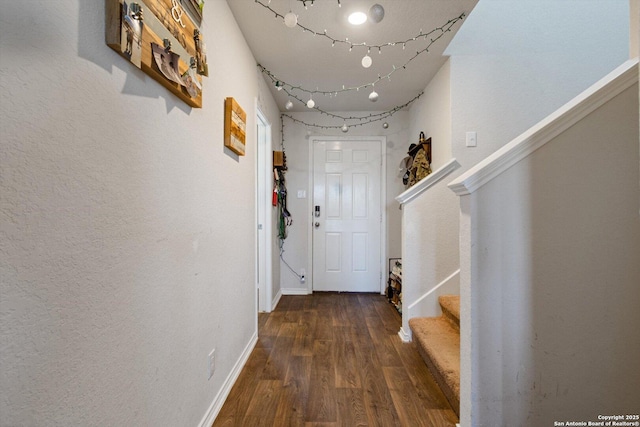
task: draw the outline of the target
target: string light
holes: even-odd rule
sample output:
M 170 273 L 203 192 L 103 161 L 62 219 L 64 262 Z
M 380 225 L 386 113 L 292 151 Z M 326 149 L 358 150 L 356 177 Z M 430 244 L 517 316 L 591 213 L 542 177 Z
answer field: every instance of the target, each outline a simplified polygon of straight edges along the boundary
M 307 3 L 310 3 L 312 7 L 313 5 L 316 0 L 297 0 L 301 2 L 302 2 L 304 7 L 307 8 Z M 337 0 L 337 3 L 340 8 L 341 6 L 341 1 L 339 0 Z M 269 0 L 269 4 L 271 1 L 272 0 Z
M 289 114 L 283 113 L 280 115 L 290 119 L 295 122 L 308 127 L 312 127 L 322 129 L 338 129 L 342 130 L 345 124 L 348 129 L 352 127 L 362 126 L 387 119 L 397 112 L 409 106 L 423 95 L 424 90 L 409 101 L 403 104 L 386 111 L 377 113 L 372 113 L 365 116 L 343 116 L 336 114 L 327 112 L 315 107 L 315 110 L 327 116 L 341 120 L 343 125 L 321 125 L 314 123 L 309 123 L 295 118 Z M 357 121 L 357 123 L 346 124 L 348 121 Z
M 364 68 L 369 68 L 372 64 L 372 59 L 367 53 L 367 55 L 363 57 L 361 63 Z
M 410 101 L 393 109 L 385 112 L 375 113 L 371 113 L 365 116 L 344 116 L 329 112 L 321 109 L 315 106 L 315 101 L 313 109 L 322 114 L 326 115 L 330 117 L 335 118 L 342 120 L 358 121 L 367 122 L 372 119 L 379 117 L 385 118 L 389 116 L 389 111 L 393 111 L 394 112 L 400 109 L 405 108 L 421 96 L 424 93 L 422 92 L 419 94 Z M 309 108 L 308 105 L 308 101 L 306 101 L 289 92 L 285 87 L 284 91 L 289 97 L 298 101 Z
M 340 93 L 367 88 L 386 78 L 389 82 L 393 73 L 401 69 L 406 69 L 409 64 L 422 53 L 429 52 L 429 48 L 447 33 L 451 31 L 454 25 L 465 18 L 466 14 L 462 13 L 458 16 L 449 20 L 443 25 L 423 34 L 422 29 L 419 34 L 404 40 L 396 41 L 377 45 L 373 44 L 369 45 L 365 42 L 359 43 L 353 42 L 346 38 L 344 40 L 331 37 L 325 28 L 322 32 L 315 31 L 298 23 L 297 17 L 290 11 L 296 21 L 291 27 L 299 27 L 305 32 L 309 32 L 316 36 L 321 36 L 330 41 L 333 48 L 337 42 L 349 47 L 349 53 L 356 47 L 366 47 L 368 60 L 363 59 L 363 67 L 366 62 L 372 61 L 370 54 L 371 48 L 378 48 L 378 54 L 382 53 L 382 47 L 393 47 L 401 44 L 404 51 L 407 44 L 420 38 L 430 41 L 427 46 L 419 50 L 400 67 L 393 65 L 393 69 L 385 75 L 378 74 L 377 80 L 356 86 L 348 87 L 342 84 L 342 89 L 320 90 L 317 86 L 315 90 L 305 88 L 299 85 L 292 85 L 280 79 L 260 64 L 257 64 L 263 74 L 270 78 L 278 90 L 284 90 L 289 97 L 285 106 L 287 110 L 293 108 L 292 98 L 322 114 L 342 121 L 343 125 L 319 125 L 315 123 L 308 123 L 293 117 L 285 113 L 281 114 L 281 123 L 284 128 L 283 116 L 304 126 L 322 129 L 339 129 L 346 133 L 352 127 L 361 126 L 386 119 L 409 105 L 422 96 L 424 92 L 421 92 L 408 102 L 397 106 L 388 111 L 360 116 L 345 116 L 325 111 L 315 106 L 313 95 L 315 94 L 333 97 Z M 285 19 L 285 17 L 260 0 L 254 1 L 273 13 L 276 19 Z M 310 97 L 306 101 L 292 92 L 295 91 L 308 93 Z M 377 101 L 379 95 L 374 89 L 369 95 L 369 99 L 373 102 Z M 383 122 L 383 128 L 388 128 L 388 122 Z M 356 122 L 349 125 L 347 121 Z M 340 0 L 337 4 L 341 7 Z M 433 39 L 428 37 L 434 35 Z
M 338 128 L 345 133 L 349 131 L 349 127 L 345 122 L 342 127 L 334 126 L 325 126 L 313 124 L 306 123 L 300 120 L 296 119 L 291 116 L 287 114 L 280 114 L 281 146 L 283 151 L 286 151 L 285 146 L 285 126 L 284 121 L 285 117 L 293 121 L 308 127 L 311 127 L 327 129 L 333 129 Z M 389 123 L 385 122 L 381 125 L 385 129 L 389 129 Z M 311 136 L 311 131 L 307 130 L 307 136 Z
M 298 24 L 297 20 L 297 16 L 291 11 L 284 16 L 284 22 L 286 26 L 290 28 L 294 28 Z
M 293 121 L 306 127 L 311 127 L 319 129 L 328 129 L 326 130 L 339 129 L 344 133 L 348 132 L 350 127 L 364 126 L 364 125 L 383 120 L 391 116 L 397 112 L 407 107 L 422 96 L 425 91 L 421 92 L 412 99 L 404 104 L 397 106 L 390 110 L 383 112 L 360 117 L 347 117 L 343 118 L 343 126 L 331 125 L 319 125 L 315 123 L 309 123 L 295 118 L 288 114 L 284 113 L 280 113 L 281 131 L 281 143 L 283 151 L 285 150 L 285 131 L 284 119 L 285 117 Z M 346 120 L 366 120 L 361 123 L 347 125 Z M 389 129 L 389 125 L 386 121 L 381 125 L 385 129 Z M 318 109 L 321 113 L 330 115 L 334 117 L 340 117 L 340 116 L 326 113 Z M 307 130 L 307 135 L 311 134 L 309 130 Z
M 375 84 L 384 79 L 390 80 L 391 76 L 398 70 L 403 70 L 419 56 L 423 53 L 428 52 L 432 45 L 442 38 L 446 33 L 451 31 L 452 27 L 465 16 L 463 12 L 459 17 L 449 20 L 446 24 L 431 31 L 426 34 L 432 34 L 437 31 L 441 32 L 435 38 L 431 38 L 427 46 L 419 50 L 400 67 L 393 66 L 392 70 L 385 75 L 378 75 L 377 79 L 371 82 L 365 83 L 357 86 L 347 87 L 343 85 L 341 89 L 314 90 L 305 88 L 299 85 L 294 85 L 286 82 L 276 76 L 260 64 L 257 65 L 265 75 L 271 79 L 274 84 L 279 81 L 284 87 L 288 87 L 290 91 L 299 91 L 311 94 L 315 94 L 326 95 L 352 91 L 354 90 L 358 91 L 362 88 L 366 88 Z M 365 62 L 366 58 L 372 59 L 367 55 L 362 59 L 362 64 L 366 69 Z M 368 48 L 375 47 L 379 46 L 369 46 Z
M 340 43 L 350 47 L 350 51 L 354 47 L 371 47 L 380 49 L 384 47 L 392 47 L 398 44 L 403 44 L 403 50 L 405 44 L 414 41 L 420 38 L 424 38 L 426 40 L 428 36 L 435 32 L 439 31 L 442 27 L 433 30 L 427 33 L 420 33 L 405 40 L 385 43 L 379 45 L 375 44 L 369 45 L 365 42 L 359 43 L 350 42 L 348 38 L 342 39 L 335 38 L 324 32 L 315 31 L 296 22 L 294 26 L 298 26 L 305 32 L 309 32 L 314 35 L 323 36 L 333 43 Z M 285 15 L 279 13 L 269 5 L 262 2 L 262 0 L 254 0 L 254 2 L 260 5 L 274 14 L 277 18 L 284 19 Z M 445 27 L 449 24 L 454 24 L 458 21 L 463 19 L 467 15 L 463 13 L 457 17 L 449 21 L 443 27 Z M 341 6 L 340 0 L 337 5 Z M 312 0 L 305 0 L 308 2 Z

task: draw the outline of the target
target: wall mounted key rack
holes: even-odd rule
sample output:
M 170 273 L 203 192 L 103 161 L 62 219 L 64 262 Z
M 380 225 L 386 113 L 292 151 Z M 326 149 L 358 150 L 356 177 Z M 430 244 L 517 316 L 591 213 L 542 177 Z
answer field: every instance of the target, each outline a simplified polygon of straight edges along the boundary
M 209 75 L 203 38 L 197 22 L 201 22 L 202 2 L 195 0 L 105 0 L 106 20 L 106 44 L 123 57 L 142 70 L 193 108 L 202 108 L 202 77 Z

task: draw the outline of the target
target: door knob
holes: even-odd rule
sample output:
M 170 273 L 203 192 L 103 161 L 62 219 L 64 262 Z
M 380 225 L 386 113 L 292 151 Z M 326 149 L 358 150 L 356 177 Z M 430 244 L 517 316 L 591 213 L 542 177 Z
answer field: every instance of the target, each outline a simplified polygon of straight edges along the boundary
M 315 222 L 315 224 L 314 224 L 317 229 L 320 225 L 320 223 L 319 222 Z

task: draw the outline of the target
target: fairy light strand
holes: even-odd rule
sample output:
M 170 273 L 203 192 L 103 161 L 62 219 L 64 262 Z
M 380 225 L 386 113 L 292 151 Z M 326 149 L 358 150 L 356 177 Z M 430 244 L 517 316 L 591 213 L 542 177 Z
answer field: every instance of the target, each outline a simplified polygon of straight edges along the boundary
M 282 112 L 280 115 L 281 135 L 280 133 L 281 139 L 281 146 L 284 153 L 285 150 L 285 132 L 284 115 Z
M 331 42 L 334 47 L 336 43 L 348 46 L 350 51 L 355 47 L 377 48 L 380 53 L 382 48 L 391 47 L 399 45 L 403 45 L 403 50 L 407 44 L 422 38 L 427 39 L 430 35 L 439 30 L 438 28 L 425 33 L 421 30 L 418 34 L 405 40 L 402 40 L 380 44 L 368 44 L 365 42 L 351 42 L 348 38 L 344 39 L 335 38 L 329 35 L 326 30 L 322 31 L 316 31 L 297 22 L 296 26 L 300 28 L 305 32 L 308 32 L 313 35 L 324 37 Z M 285 16 L 275 10 L 269 5 L 264 3 L 260 0 L 254 0 L 254 2 L 260 5 L 274 14 L 275 18 L 284 20 Z M 454 19 L 456 21 L 464 18 L 466 13 L 462 13 L 461 15 Z
M 307 3 L 310 3 L 311 6 L 314 6 L 314 2 L 317 0 L 297 0 L 302 3 L 306 10 L 307 8 Z M 338 7 L 341 7 L 341 0 L 337 0 Z M 269 0 L 269 4 L 271 1 L 272 0 Z
M 344 116 L 329 112 L 322 109 L 317 106 L 310 108 L 315 111 L 328 116 L 328 117 L 340 119 L 346 121 L 346 120 L 353 121 L 362 121 L 369 120 L 381 116 L 388 117 L 388 111 L 396 111 L 406 107 L 420 97 L 424 93 L 422 92 L 406 103 L 384 112 L 376 113 L 371 113 L 365 116 Z M 283 89 L 290 99 L 291 98 L 295 99 L 304 105 L 307 105 L 307 101 L 290 92 L 285 88 Z
M 265 75 L 274 83 L 279 83 L 279 87 L 283 87 L 288 86 L 290 91 L 300 91 L 312 95 L 316 94 L 321 95 L 336 95 L 340 93 L 372 87 L 377 83 L 385 79 L 390 81 L 393 74 L 400 70 L 405 70 L 410 63 L 423 53 L 429 52 L 429 48 L 451 30 L 454 25 L 465 17 L 464 13 L 457 17 L 449 20 L 446 24 L 431 31 L 430 33 L 440 31 L 440 34 L 430 40 L 427 46 L 419 50 L 400 67 L 393 65 L 393 69 L 385 75 L 378 75 L 377 79 L 371 82 L 355 86 L 347 87 L 343 85 L 342 88 L 330 90 L 308 89 L 300 85 L 294 85 L 284 81 L 260 64 L 257 65 Z
M 362 126 L 389 118 L 394 114 L 410 105 L 418 99 L 424 94 L 424 90 L 409 101 L 384 112 L 374 114 L 370 114 L 366 116 L 356 116 L 346 117 L 320 110 L 316 107 L 314 109 L 333 118 L 338 118 L 343 121 L 343 125 L 320 125 L 313 123 L 309 123 L 295 118 L 289 114 L 281 113 L 281 116 L 285 116 L 295 122 L 308 127 L 312 127 L 322 129 L 341 129 L 345 124 L 348 128 Z M 353 123 L 347 124 L 346 121 L 358 120 L 362 122 L 359 123 Z
M 361 121 L 367 120 L 378 116 L 386 114 L 386 112 L 371 114 L 366 115 L 368 116 L 343 116 L 323 110 L 314 104 L 314 106 L 310 108 L 315 111 L 333 118 L 337 118 L 342 120 Z M 291 98 L 296 100 L 302 104 L 308 106 L 308 99 L 307 101 L 290 92 L 286 89 L 283 89 L 286 94 Z M 403 105 L 398 108 L 403 108 L 407 105 Z

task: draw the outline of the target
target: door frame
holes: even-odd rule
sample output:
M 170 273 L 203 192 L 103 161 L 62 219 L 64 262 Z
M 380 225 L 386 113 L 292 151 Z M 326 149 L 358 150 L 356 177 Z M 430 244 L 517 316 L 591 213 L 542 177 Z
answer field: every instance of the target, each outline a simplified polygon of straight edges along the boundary
M 380 286 L 380 294 L 385 294 L 386 286 L 385 272 L 386 268 L 387 250 L 387 222 L 386 207 L 387 203 L 386 192 L 387 185 L 386 176 L 386 136 L 310 136 L 308 145 L 309 157 L 309 170 L 308 181 L 309 185 L 307 193 L 309 195 L 307 209 L 308 220 L 307 239 L 308 243 L 307 276 L 307 288 L 308 294 L 312 294 L 313 290 L 313 229 L 314 177 L 314 141 L 358 141 L 375 140 L 380 142 L 381 171 L 380 176 L 380 197 L 381 217 L 380 238 L 381 250 L 379 288 Z
M 256 299 L 256 304 L 259 312 L 272 312 L 273 297 L 272 250 L 273 246 L 272 227 L 273 221 L 270 194 L 272 190 L 272 154 L 271 124 L 261 109 L 257 99 L 255 104 L 256 118 L 256 223 L 256 263 L 255 267 Z M 259 127 L 264 127 L 264 142 L 260 137 Z M 262 223 L 262 231 L 258 228 Z M 264 236 L 261 241 L 258 236 Z M 260 268 L 261 264 L 265 268 Z M 260 277 L 262 273 L 265 277 Z

